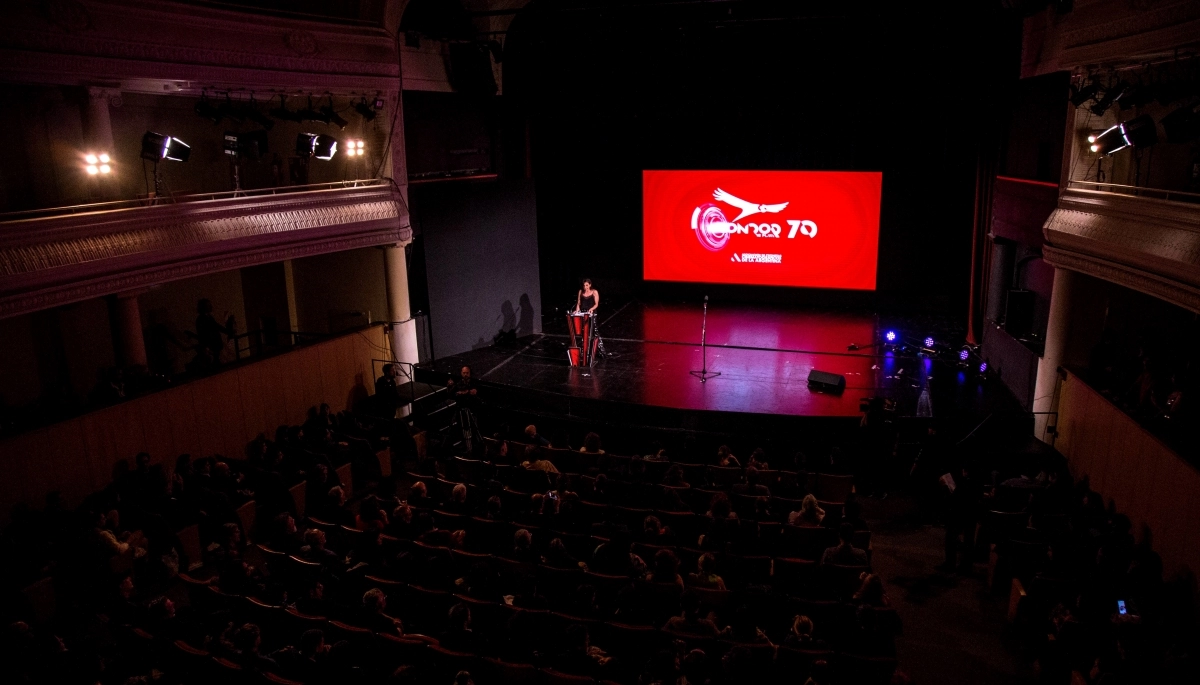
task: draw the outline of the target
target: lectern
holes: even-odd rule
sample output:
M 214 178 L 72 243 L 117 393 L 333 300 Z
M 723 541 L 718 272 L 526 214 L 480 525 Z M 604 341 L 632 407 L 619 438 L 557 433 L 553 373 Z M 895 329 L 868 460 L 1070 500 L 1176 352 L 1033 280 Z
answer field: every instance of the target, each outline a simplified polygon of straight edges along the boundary
M 571 341 L 568 351 L 568 358 L 571 366 L 591 366 L 595 363 L 598 341 L 593 319 L 594 315 L 590 313 L 573 312 L 567 314 L 567 320 Z

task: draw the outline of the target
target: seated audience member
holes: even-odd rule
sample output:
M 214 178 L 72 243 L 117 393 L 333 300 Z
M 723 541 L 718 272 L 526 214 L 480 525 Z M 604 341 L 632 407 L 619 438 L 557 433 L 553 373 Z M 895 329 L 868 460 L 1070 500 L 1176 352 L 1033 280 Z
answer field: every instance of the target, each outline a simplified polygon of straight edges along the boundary
M 567 549 L 561 538 L 556 537 L 551 540 L 548 546 L 546 554 L 542 557 L 542 563 L 547 566 L 560 569 L 587 568 L 586 564 L 576 559 Z
M 793 620 L 790 630 L 784 641 L 784 646 L 797 649 L 808 650 L 824 649 L 827 645 L 822 641 L 813 638 L 814 624 L 808 616 L 796 615 Z
M 324 617 L 335 616 L 341 613 L 339 605 L 325 598 L 324 584 L 319 581 L 315 581 L 305 589 L 300 596 L 295 599 L 295 610 L 307 616 Z
M 532 548 L 532 535 L 529 530 L 523 528 L 518 530 L 514 534 L 512 551 L 507 555 L 512 560 L 528 563 L 534 563 L 539 560 Z
M 590 432 L 585 436 L 583 446 L 578 450 L 582 453 L 597 454 L 605 454 L 605 451 L 601 447 L 601 440 L 599 434 L 592 432 Z
M 468 489 L 466 485 L 462 483 L 458 483 L 452 488 L 449 500 L 443 505 L 442 509 L 447 512 L 457 514 L 466 515 L 470 513 L 467 500 L 468 498 Z
M 823 564 L 833 564 L 853 566 L 868 566 L 868 555 L 866 551 L 853 547 L 852 542 L 854 534 L 854 526 L 849 523 L 843 523 L 839 528 L 839 545 L 825 549 L 820 561 Z
M 685 591 L 680 597 L 681 609 L 680 615 L 669 618 L 663 629 L 668 632 L 691 637 L 717 637 L 729 632 L 718 627 L 715 622 L 715 615 L 710 612 L 706 615 L 702 614 L 700 597 L 695 592 Z
M 244 669 L 259 672 L 272 672 L 276 670 L 278 665 L 274 659 L 260 653 L 261 641 L 261 632 L 258 626 L 252 623 L 245 623 L 233 635 L 232 644 L 236 650 L 235 661 Z
M 681 562 L 671 549 L 660 549 L 655 554 L 652 568 L 645 578 L 648 582 L 660 584 L 671 584 L 678 585 L 682 590 L 684 582 L 678 571 Z
M 485 443 L 485 453 L 484 460 L 496 464 L 506 465 L 511 463 L 509 459 L 510 448 L 509 443 L 505 440 L 497 433 L 494 440 Z
M 883 587 L 882 580 L 878 574 L 864 573 L 861 576 L 861 585 L 853 596 L 854 603 L 870 607 L 886 607 L 890 605 Z
M 661 521 L 655 516 L 651 515 L 646 517 L 643 522 L 643 529 L 641 542 L 647 544 L 663 546 L 675 545 L 675 536 L 669 527 L 662 525 Z
M 305 545 L 300 549 L 300 557 L 306 561 L 320 564 L 324 569 L 335 569 L 343 566 L 343 558 L 337 553 L 326 548 L 326 536 L 322 530 L 314 528 L 305 531 L 304 536 Z
M 728 495 L 722 492 L 718 492 L 712 497 L 707 515 L 712 518 L 715 522 L 730 519 L 737 519 L 736 513 L 732 511 L 731 504 Z
M 322 675 L 327 665 L 330 646 L 326 644 L 323 632 L 319 629 L 310 629 L 303 632 L 297 644 L 279 651 L 272 655 L 279 665 L 281 673 L 289 678 L 322 681 Z
M 550 441 L 539 434 L 535 425 L 531 424 L 525 427 L 524 432 L 525 440 L 530 444 L 542 447 L 551 447 L 552 445 Z
M 356 529 L 364 531 L 381 531 L 387 528 L 389 522 L 387 514 L 384 510 L 380 501 L 374 494 L 367 496 L 361 503 L 359 513 L 356 517 Z
M 761 448 L 756 448 L 751 454 L 746 465 L 746 469 L 763 470 L 770 470 L 769 464 L 766 458 L 765 451 Z
M 801 507 L 799 511 L 791 512 L 788 517 L 788 524 L 793 526 L 804 527 L 819 527 L 825 516 L 825 512 L 818 504 L 816 497 L 811 494 L 807 494 L 801 502 Z
M 388 535 L 401 539 L 408 540 L 414 539 L 421 533 L 416 528 L 414 521 L 414 513 L 412 507 L 406 503 L 400 503 L 393 511 L 388 525 L 386 529 Z
M 590 568 L 595 572 L 609 575 L 626 576 L 641 576 L 645 571 L 645 564 L 643 560 L 631 551 L 632 544 L 627 533 L 618 531 L 611 539 L 598 546 L 593 553 L 593 562 Z
M 357 522 L 354 514 L 345 508 L 346 499 L 344 490 L 339 486 L 334 486 L 328 491 L 325 506 L 320 512 L 323 520 L 330 523 L 354 528 Z
M 861 515 L 862 507 L 860 503 L 858 503 L 856 494 L 852 492 L 847 494 L 842 513 L 841 523 L 845 524 L 848 523 L 857 531 L 864 531 L 869 529 Z
M 741 465 L 738 459 L 731 453 L 730 448 L 726 445 L 722 445 L 718 448 L 717 457 L 717 466 L 722 467 L 740 467 Z
M 429 496 L 426 484 L 422 481 L 415 481 L 410 487 L 407 503 L 413 506 L 424 508 L 432 508 L 436 505 Z
M 553 463 L 545 458 L 541 447 L 531 445 L 526 448 L 525 459 L 521 466 L 528 470 L 540 470 L 550 474 L 556 474 L 560 473 Z
M 271 549 L 289 554 L 297 554 L 304 544 L 303 535 L 298 529 L 294 518 L 287 511 L 277 515 L 272 521 L 271 530 L 266 542 Z
M 665 462 L 669 460 L 666 455 L 666 450 L 661 443 L 657 441 L 653 441 L 650 445 L 650 452 L 642 457 L 647 461 Z
M 451 607 L 448 614 L 448 629 L 439 638 L 439 642 L 442 647 L 455 651 L 474 653 L 480 651 L 483 645 L 471 627 L 471 614 L 468 606 L 461 602 Z
M 554 661 L 557 670 L 574 675 L 598 676 L 604 673 L 604 667 L 612 660 L 602 650 L 590 644 L 590 638 L 587 629 L 584 625 L 576 623 L 569 626 L 565 633 L 566 647 Z
M 486 500 L 484 509 L 483 518 L 487 520 L 500 521 L 506 520 L 503 515 L 502 500 L 498 495 L 492 495 Z
M 703 553 L 697 561 L 697 573 L 688 575 L 688 585 L 705 589 L 726 590 L 726 586 L 722 577 L 715 572 L 716 558 L 712 553 Z
M 357 620 L 357 625 L 367 628 L 377 633 L 383 633 L 397 635 L 403 635 L 403 628 L 400 620 L 391 616 L 386 613 L 387 598 L 383 591 L 378 588 L 371 588 L 364 593 L 362 600 L 362 607 Z
M 673 464 L 667 471 L 663 478 L 662 484 L 672 488 L 689 488 L 690 484 L 684 479 L 684 472 L 682 468 L 679 464 Z

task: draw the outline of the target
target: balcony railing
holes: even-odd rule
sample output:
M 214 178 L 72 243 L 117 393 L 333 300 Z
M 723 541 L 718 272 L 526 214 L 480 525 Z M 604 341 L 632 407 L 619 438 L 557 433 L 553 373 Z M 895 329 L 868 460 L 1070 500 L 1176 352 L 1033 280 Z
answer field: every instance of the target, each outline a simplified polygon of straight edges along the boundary
M 1177 202 L 1200 203 L 1200 193 L 1196 193 L 1118 184 L 1080 181 L 1070 181 L 1068 187 L 1073 189 L 1115 193 Z
M 230 199 L 260 197 L 300 192 L 304 192 L 385 186 L 391 183 L 391 178 L 349 180 L 312 184 L 244 190 L 152 196 L 141 196 L 135 199 L 121 200 L 34 209 L 0 213 L 0 230 L 3 223 L 30 219 L 164 205 Z

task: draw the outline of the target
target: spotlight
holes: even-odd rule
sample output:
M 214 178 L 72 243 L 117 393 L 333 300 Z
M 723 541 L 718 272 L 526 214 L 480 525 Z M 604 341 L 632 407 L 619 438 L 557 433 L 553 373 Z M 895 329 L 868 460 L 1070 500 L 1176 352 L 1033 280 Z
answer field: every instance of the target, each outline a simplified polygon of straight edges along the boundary
M 960 361 L 966 361 L 969 359 L 970 353 L 969 349 L 963 348 L 959 353 L 959 357 Z
M 889 342 L 893 342 L 897 339 L 897 335 L 895 331 L 890 330 L 885 333 L 885 339 Z
M 144 135 L 142 141 L 141 158 L 157 162 L 163 160 L 186 162 L 190 156 L 190 146 L 177 138 L 171 136 L 148 131 Z
M 296 151 L 299 156 L 306 157 L 311 156 L 323 160 L 330 160 L 337 152 L 337 140 L 331 136 L 320 134 L 302 133 L 297 135 Z
M 311 98 L 310 96 L 308 107 L 296 113 L 301 119 L 301 121 L 319 121 L 326 124 L 330 123 L 330 118 L 324 111 L 314 110 L 312 106 Z
M 91 176 L 106 174 L 111 173 L 112 169 L 110 164 L 111 158 L 107 153 L 103 153 L 97 154 L 93 153 L 89 153 L 84 156 L 85 167 L 84 168 L 87 174 Z
M 348 140 L 346 143 L 346 154 L 352 156 L 360 156 L 364 154 L 364 141 L 360 140 Z
M 365 121 L 372 121 L 376 115 L 375 109 L 369 105 L 364 98 L 363 100 L 356 104 L 354 106 L 355 111 L 362 116 Z
M 275 122 L 269 117 L 263 114 L 257 107 L 255 102 L 252 100 L 242 107 L 239 114 L 245 119 L 252 121 L 268 131 L 272 129 Z
M 981 362 L 981 363 L 979 367 L 979 372 L 982 373 L 986 373 L 988 369 L 988 365 L 987 362 Z
M 280 95 L 280 104 L 278 108 L 274 108 L 269 111 L 270 116 L 280 120 L 300 123 L 304 121 L 303 117 L 297 112 L 286 109 L 285 96 Z
M 932 348 L 935 342 L 932 337 L 927 337 L 923 340 L 925 348 Z
M 331 124 L 336 126 L 340 129 L 345 129 L 348 124 L 348 122 L 333 110 L 332 106 L 328 105 L 319 110 L 324 117 L 327 124 Z
M 1091 151 L 1102 155 L 1109 155 L 1128 146 L 1145 147 L 1155 144 L 1157 140 L 1156 128 L 1153 119 L 1148 115 L 1142 115 L 1131 120 L 1114 126 L 1099 134 L 1088 137 Z
M 1187 143 L 1200 136 L 1200 101 L 1177 109 L 1163 117 L 1160 122 L 1166 135 L 1167 141 L 1173 143 Z
M 1093 114 L 1098 116 L 1103 115 L 1105 111 L 1120 98 L 1129 88 L 1128 84 L 1122 81 L 1112 85 L 1106 89 L 1104 96 L 1099 99 L 1090 109 Z
M 1092 82 L 1077 89 L 1072 87 L 1072 93 L 1070 97 L 1070 101 L 1074 106 L 1079 107 L 1096 96 L 1099 92 L 1100 88 L 1097 83 Z
M 243 108 L 235 108 L 232 103 L 229 95 L 227 92 L 225 101 L 218 106 L 218 111 L 222 118 L 231 120 L 236 123 L 240 123 L 244 121 L 245 117 L 243 113 Z
M 194 112 L 200 117 L 211 121 L 215 124 L 219 124 L 226 115 L 220 108 L 214 106 L 208 101 L 206 97 L 202 96 L 201 100 L 194 106 Z
M 257 130 L 244 133 L 224 132 L 224 150 L 225 154 L 235 157 L 241 156 L 255 158 L 268 151 L 268 139 L 266 130 Z

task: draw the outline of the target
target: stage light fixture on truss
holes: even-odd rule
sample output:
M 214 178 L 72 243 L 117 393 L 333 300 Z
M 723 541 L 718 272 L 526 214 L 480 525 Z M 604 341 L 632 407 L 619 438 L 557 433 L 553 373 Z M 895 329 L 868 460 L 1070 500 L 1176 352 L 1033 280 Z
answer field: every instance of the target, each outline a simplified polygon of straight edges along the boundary
M 224 135 L 224 154 L 234 157 L 246 157 L 255 158 L 267 152 L 268 148 L 268 138 L 266 130 L 256 130 L 248 132 L 240 133 L 227 131 Z
M 980 374 L 986 373 L 989 367 L 987 362 L 983 360 L 980 364 L 978 369 Z
M 89 153 L 84 156 L 85 168 L 86 173 L 90 176 L 97 176 L 109 174 L 112 171 L 110 154 L 101 152 L 103 153 Z
M 928 348 L 932 348 L 935 344 L 935 340 L 931 337 L 926 337 L 923 342 L 924 343 L 924 347 Z
M 302 123 L 304 120 L 299 112 L 287 109 L 286 104 L 286 100 L 284 95 L 280 95 L 280 103 L 279 107 L 269 110 L 268 114 L 278 120 L 289 121 L 296 123 Z
M 1129 85 L 1123 81 L 1119 81 L 1105 89 L 1104 95 L 1089 109 L 1096 116 L 1103 115 L 1110 107 L 1120 99 L 1129 88 Z
M 969 347 L 965 347 L 960 350 L 958 357 L 961 362 L 966 362 L 969 358 L 971 354 Z
M 1089 82 L 1089 83 L 1078 88 L 1072 87 L 1071 89 L 1070 102 L 1077 108 L 1096 97 L 1100 91 L 1100 85 L 1094 81 Z
M 321 134 L 301 133 L 297 135 L 296 148 L 296 154 L 302 157 L 311 156 L 321 160 L 330 160 L 337 153 L 337 140 L 331 136 Z
M 361 101 L 353 106 L 355 110 L 365 121 L 370 122 L 375 118 L 376 114 L 375 108 L 368 104 L 364 97 Z
M 225 117 L 225 113 L 219 108 L 211 103 L 208 99 L 206 94 L 202 94 L 201 98 L 196 104 L 193 109 L 194 113 L 203 118 L 210 121 L 215 124 L 219 124 Z
M 326 120 L 326 123 L 332 125 L 336 126 L 343 131 L 349 123 L 335 111 L 332 106 L 332 98 L 330 98 L 330 103 L 319 110 Z
M 353 139 L 346 141 L 346 148 L 345 153 L 350 156 L 359 156 L 363 155 L 365 151 L 364 146 L 365 146 L 364 141 L 356 139 Z
M 149 131 L 144 134 L 142 141 L 141 157 L 154 162 L 163 161 L 172 161 L 187 162 L 190 156 L 190 146 L 175 137 Z
M 885 340 L 889 343 L 893 343 L 897 341 L 898 336 L 895 330 L 887 330 L 884 336 Z
M 248 119 L 257 124 L 267 131 L 271 130 L 275 124 L 274 120 L 264 114 L 259 109 L 252 94 L 251 99 L 240 108 L 239 113 L 243 119 Z
M 330 120 L 329 116 L 322 110 L 315 110 L 312 106 L 312 100 L 309 96 L 308 106 L 304 109 L 296 113 L 300 116 L 302 121 L 318 121 L 322 123 L 329 124 Z
M 1110 155 L 1126 147 L 1147 147 L 1153 145 L 1157 142 L 1156 126 L 1152 118 L 1148 115 L 1143 115 L 1116 125 L 1097 135 L 1089 135 L 1088 140 L 1091 152 L 1103 155 Z

